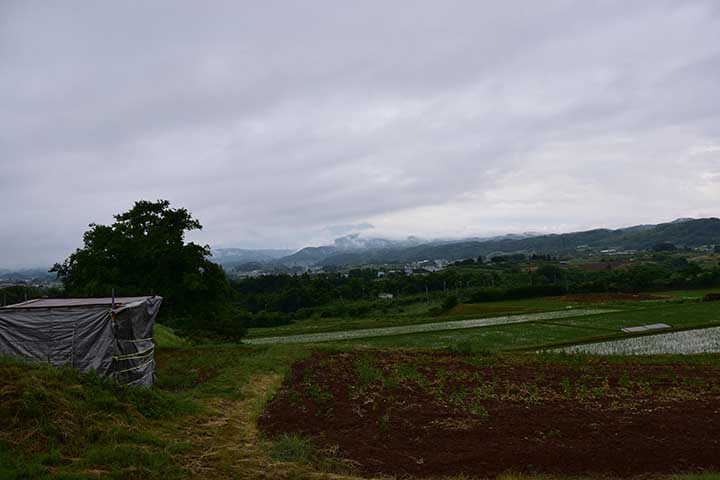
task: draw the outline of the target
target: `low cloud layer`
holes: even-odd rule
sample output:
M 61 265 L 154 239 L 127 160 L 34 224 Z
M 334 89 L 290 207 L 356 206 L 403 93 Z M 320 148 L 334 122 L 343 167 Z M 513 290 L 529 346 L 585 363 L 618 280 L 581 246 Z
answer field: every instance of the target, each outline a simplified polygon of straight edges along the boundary
M 219 246 L 256 247 L 295 247 L 326 242 L 339 234 L 358 232 L 368 236 L 455 237 L 514 231 L 561 231 L 671 220 L 676 217 L 719 215 L 720 189 L 720 6 L 716 1 L 488 2 L 233 2 L 40 2 L 12 0 L 0 3 L 0 266 L 45 265 L 60 260 L 78 246 L 89 222 L 105 223 L 140 199 L 165 198 L 192 211 L 206 227 L 192 239 Z

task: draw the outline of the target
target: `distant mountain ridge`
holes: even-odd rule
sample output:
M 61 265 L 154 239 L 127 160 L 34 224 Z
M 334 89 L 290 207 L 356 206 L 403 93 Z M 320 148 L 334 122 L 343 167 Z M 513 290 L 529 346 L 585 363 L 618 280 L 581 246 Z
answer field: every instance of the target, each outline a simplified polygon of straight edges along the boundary
M 408 247 L 390 247 L 357 251 L 332 252 L 331 247 L 316 255 L 318 265 L 325 266 L 331 265 L 346 266 L 376 263 L 398 263 L 432 259 L 454 260 L 501 253 L 523 252 L 528 253 L 561 254 L 576 251 L 578 247 L 628 249 L 637 250 L 648 249 L 660 243 L 671 243 L 681 246 L 693 247 L 720 244 L 720 218 L 706 218 L 704 219 L 680 219 L 672 222 L 655 225 L 640 225 L 617 229 L 596 229 L 572 233 L 541 235 L 518 238 L 511 235 L 498 238 L 427 243 Z M 284 264 L 292 256 L 276 260 L 276 262 Z M 297 255 L 309 249 L 302 249 Z
M 213 248 L 211 260 L 230 270 L 243 266 L 250 266 L 254 269 L 276 266 L 293 267 L 328 266 L 355 266 L 367 264 L 401 263 L 431 259 L 453 260 L 504 253 L 539 253 L 555 255 L 577 251 L 578 247 L 627 249 L 640 250 L 650 248 L 660 243 L 670 243 L 680 246 L 695 247 L 705 245 L 720 245 L 720 219 L 713 217 L 697 219 L 680 218 L 671 222 L 654 225 L 638 225 L 616 229 L 596 229 L 571 233 L 543 235 L 531 232 L 490 237 L 478 237 L 455 240 L 443 239 L 428 240 L 410 236 L 403 240 L 391 240 L 380 238 L 364 238 L 354 234 L 338 238 L 331 245 L 303 248 L 297 251 L 289 249 L 263 249 Z M 0 268 L 0 280 L 4 277 L 23 279 L 55 277 L 44 269 L 14 269 Z
M 578 247 L 636 250 L 648 249 L 659 243 L 672 243 L 679 246 L 691 247 L 720 244 L 720 219 L 714 217 L 699 219 L 680 218 L 671 222 L 653 225 L 645 224 L 616 229 L 595 229 L 577 232 L 545 235 L 530 232 L 489 237 L 476 237 L 452 240 L 446 239 L 425 240 L 417 237 L 409 237 L 403 240 L 392 240 L 381 238 L 366 238 L 353 234 L 338 238 L 330 245 L 306 247 L 297 251 L 277 250 L 216 249 L 213 260 L 228 268 L 236 267 L 240 265 L 297 267 L 326 266 L 356 266 L 368 264 L 401 263 L 431 259 L 453 260 L 504 253 L 538 253 L 558 255 L 577 251 Z
M 365 239 L 356 234 L 337 238 L 332 246 L 306 247 L 287 257 L 280 258 L 273 263 L 289 266 L 301 266 L 306 267 L 314 265 L 345 265 L 343 258 L 353 263 L 368 256 L 372 257 L 377 252 L 402 250 L 425 246 L 438 246 L 456 243 L 461 240 L 449 240 L 445 239 L 425 240 L 418 237 L 410 236 L 403 240 L 391 240 L 380 238 Z M 518 239 L 527 238 L 537 234 L 529 233 L 509 234 L 499 236 L 469 239 L 463 240 L 485 241 L 499 239 Z M 330 263 L 328 259 L 334 259 Z
M 213 248 L 211 251 L 212 255 L 211 260 L 227 268 L 231 268 L 238 265 L 251 262 L 264 263 L 293 254 L 293 250 L 287 249 L 252 249 L 230 248 Z

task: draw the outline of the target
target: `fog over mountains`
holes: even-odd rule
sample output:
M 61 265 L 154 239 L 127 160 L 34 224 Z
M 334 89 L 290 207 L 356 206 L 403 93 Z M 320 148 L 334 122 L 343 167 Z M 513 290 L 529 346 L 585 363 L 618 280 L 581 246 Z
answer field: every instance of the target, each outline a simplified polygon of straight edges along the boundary
M 617 229 L 599 229 L 559 234 L 541 234 L 529 232 L 488 237 L 476 237 L 457 239 L 425 239 L 413 236 L 400 240 L 380 238 L 366 238 L 357 233 L 336 238 L 332 245 L 310 246 L 298 250 L 276 249 L 212 248 L 212 260 L 228 270 L 270 268 L 274 266 L 291 267 L 330 266 L 344 267 L 370 264 L 399 263 L 431 259 L 453 260 L 504 253 L 538 253 L 558 255 L 570 255 L 578 253 L 578 247 L 598 250 L 607 248 L 644 250 L 661 243 L 671 243 L 676 246 L 693 248 L 708 245 L 720 245 L 720 219 L 712 217 L 700 219 L 681 218 L 668 223 L 636 225 Z M 7 277 L 18 279 L 43 277 L 48 279 L 47 268 L 10 269 L 0 265 L 0 278 Z
M 246 262 L 252 262 L 257 265 L 280 265 L 289 267 L 330 266 L 356 266 L 365 264 L 406 262 L 428 259 L 444 259 L 451 260 L 503 253 L 517 252 L 554 254 L 558 255 L 576 252 L 578 248 L 590 248 L 647 249 L 661 243 L 671 243 L 675 245 L 689 247 L 720 244 L 720 218 L 695 219 L 682 218 L 668 223 L 653 225 L 638 225 L 617 229 L 600 229 L 560 234 L 541 235 L 536 233 L 510 234 L 485 238 L 445 239 L 426 240 L 416 237 L 409 237 L 404 240 L 391 240 L 379 238 L 363 238 L 358 233 L 336 239 L 332 245 L 309 247 L 283 255 L 283 250 L 214 249 L 214 260 L 229 269 Z

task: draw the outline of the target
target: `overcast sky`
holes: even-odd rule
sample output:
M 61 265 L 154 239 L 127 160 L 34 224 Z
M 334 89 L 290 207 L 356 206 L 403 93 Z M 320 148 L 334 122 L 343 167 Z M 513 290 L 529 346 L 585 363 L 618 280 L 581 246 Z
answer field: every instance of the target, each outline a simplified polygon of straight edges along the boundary
M 369 237 L 457 237 L 505 232 L 540 231 L 553 232 L 660 222 L 686 216 L 720 215 L 720 2 L 716 1 L 393 1 L 114 1 L 0 1 L 0 266 L 46 265 L 61 260 L 77 247 L 89 222 L 106 223 L 137 200 L 162 198 L 189 209 L 205 227 L 191 239 L 223 247 L 295 247 L 322 243 L 353 231 Z

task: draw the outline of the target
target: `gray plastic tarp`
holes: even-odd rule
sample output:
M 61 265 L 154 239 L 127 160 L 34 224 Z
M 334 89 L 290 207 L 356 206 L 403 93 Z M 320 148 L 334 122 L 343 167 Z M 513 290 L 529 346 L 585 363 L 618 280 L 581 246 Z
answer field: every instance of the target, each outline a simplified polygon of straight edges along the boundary
M 95 370 L 98 374 L 111 377 L 124 384 L 149 386 L 154 384 L 155 374 L 153 328 L 162 300 L 161 296 L 137 299 L 113 309 L 108 305 L 81 305 L 63 306 L 60 300 L 50 307 L 34 306 L 0 308 L 0 353 L 32 360 L 46 362 L 56 366 L 67 365 L 83 371 Z

